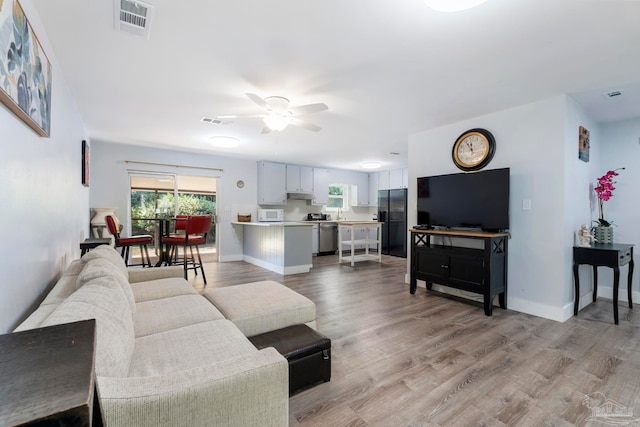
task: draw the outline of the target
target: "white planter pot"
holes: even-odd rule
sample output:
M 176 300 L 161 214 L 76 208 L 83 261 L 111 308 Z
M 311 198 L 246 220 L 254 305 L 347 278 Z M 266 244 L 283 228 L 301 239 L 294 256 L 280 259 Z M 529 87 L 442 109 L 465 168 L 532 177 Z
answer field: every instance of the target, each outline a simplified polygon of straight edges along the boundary
M 597 243 L 609 244 L 613 243 L 613 227 L 606 227 L 598 226 L 594 228 L 594 237 Z

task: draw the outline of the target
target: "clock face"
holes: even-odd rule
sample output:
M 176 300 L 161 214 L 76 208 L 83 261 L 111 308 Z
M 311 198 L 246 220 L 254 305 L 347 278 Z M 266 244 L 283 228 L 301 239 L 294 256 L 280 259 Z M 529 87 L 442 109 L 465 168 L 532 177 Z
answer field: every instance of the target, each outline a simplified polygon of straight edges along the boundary
M 468 171 L 481 169 L 491 161 L 495 150 L 495 141 L 491 133 L 483 129 L 473 129 L 463 133 L 454 144 L 452 154 L 454 162 L 458 168 Z

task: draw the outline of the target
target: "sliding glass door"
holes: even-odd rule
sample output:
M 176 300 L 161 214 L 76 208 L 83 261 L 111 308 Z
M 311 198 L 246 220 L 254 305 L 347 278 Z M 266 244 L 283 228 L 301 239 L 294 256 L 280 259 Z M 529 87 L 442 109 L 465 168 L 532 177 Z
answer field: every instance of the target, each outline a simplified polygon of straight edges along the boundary
M 132 234 L 152 234 L 156 243 L 156 253 L 158 253 L 161 236 L 160 225 L 168 224 L 172 228 L 174 222 L 165 220 L 173 218 L 177 215 L 195 215 L 210 214 L 215 216 L 216 210 L 216 177 L 145 173 L 130 174 L 131 213 Z M 217 260 L 216 247 L 216 225 L 214 220 L 207 236 L 207 244 L 201 247 L 201 254 L 210 260 Z M 168 232 L 174 232 L 170 228 Z

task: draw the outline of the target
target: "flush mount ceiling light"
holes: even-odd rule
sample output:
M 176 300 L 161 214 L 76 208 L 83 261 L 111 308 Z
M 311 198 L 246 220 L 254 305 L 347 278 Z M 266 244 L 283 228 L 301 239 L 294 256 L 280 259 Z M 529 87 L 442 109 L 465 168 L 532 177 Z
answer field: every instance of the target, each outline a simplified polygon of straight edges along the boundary
M 225 136 L 216 136 L 209 138 L 210 144 L 215 147 L 222 148 L 234 148 L 239 146 L 239 140 L 236 138 Z
M 381 163 L 377 162 L 366 162 L 361 165 L 361 167 L 364 169 L 377 169 L 381 167 Z
M 438 11 L 447 12 L 453 12 L 460 11 L 472 8 L 486 2 L 488 0 L 425 0 L 426 5 L 431 8 Z

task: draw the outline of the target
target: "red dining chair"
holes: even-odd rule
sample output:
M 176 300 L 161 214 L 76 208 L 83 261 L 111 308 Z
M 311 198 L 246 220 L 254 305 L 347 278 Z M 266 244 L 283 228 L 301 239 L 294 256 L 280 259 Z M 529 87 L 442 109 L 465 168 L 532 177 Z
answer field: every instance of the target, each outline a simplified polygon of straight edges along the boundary
M 212 215 L 194 215 L 188 217 L 186 221 L 185 231 L 185 235 L 171 235 L 162 237 L 162 244 L 171 245 L 172 249 L 182 246 L 185 259 L 181 263 L 184 267 L 184 278 L 187 279 L 188 269 L 193 269 L 197 273 L 197 269 L 200 268 L 205 286 L 207 283 L 199 249 L 199 245 L 206 243 L 206 237 L 212 222 Z M 191 258 L 187 259 L 187 247 L 191 252 L 193 247 L 195 247 L 198 259 L 197 263 L 192 253 Z
M 151 244 L 154 238 L 150 235 L 139 235 L 128 237 L 120 237 L 120 225 L 117 217 L 110 215 L 105 216 L 108 231 L 114 236 L 116 248 L 121 247 L 121 254 L 127 266 L 141 265 L 151 267 L 151 263 L 147 247 L 147 244 Z M 132 246 L 140 246 L 141 260 L 142 260 L 141 264 L 128 264 L 130 248 Z M 145 254 L 146 256 L 146 262 L 145 259 Z
M 180 214 L 175 216 L 174 227 L 174 233 L 169 234 L 172 237 L 180 237 L 184 238 L 187 222 L 189 215 Z M 181 263 L 178 250 L 176 246 L 170 246 L 170 250 L 169 259 L 173 259 L 172 263 L 177 264 Z M 191 249 L 191 255 L 193 259 L 193 253 Z

